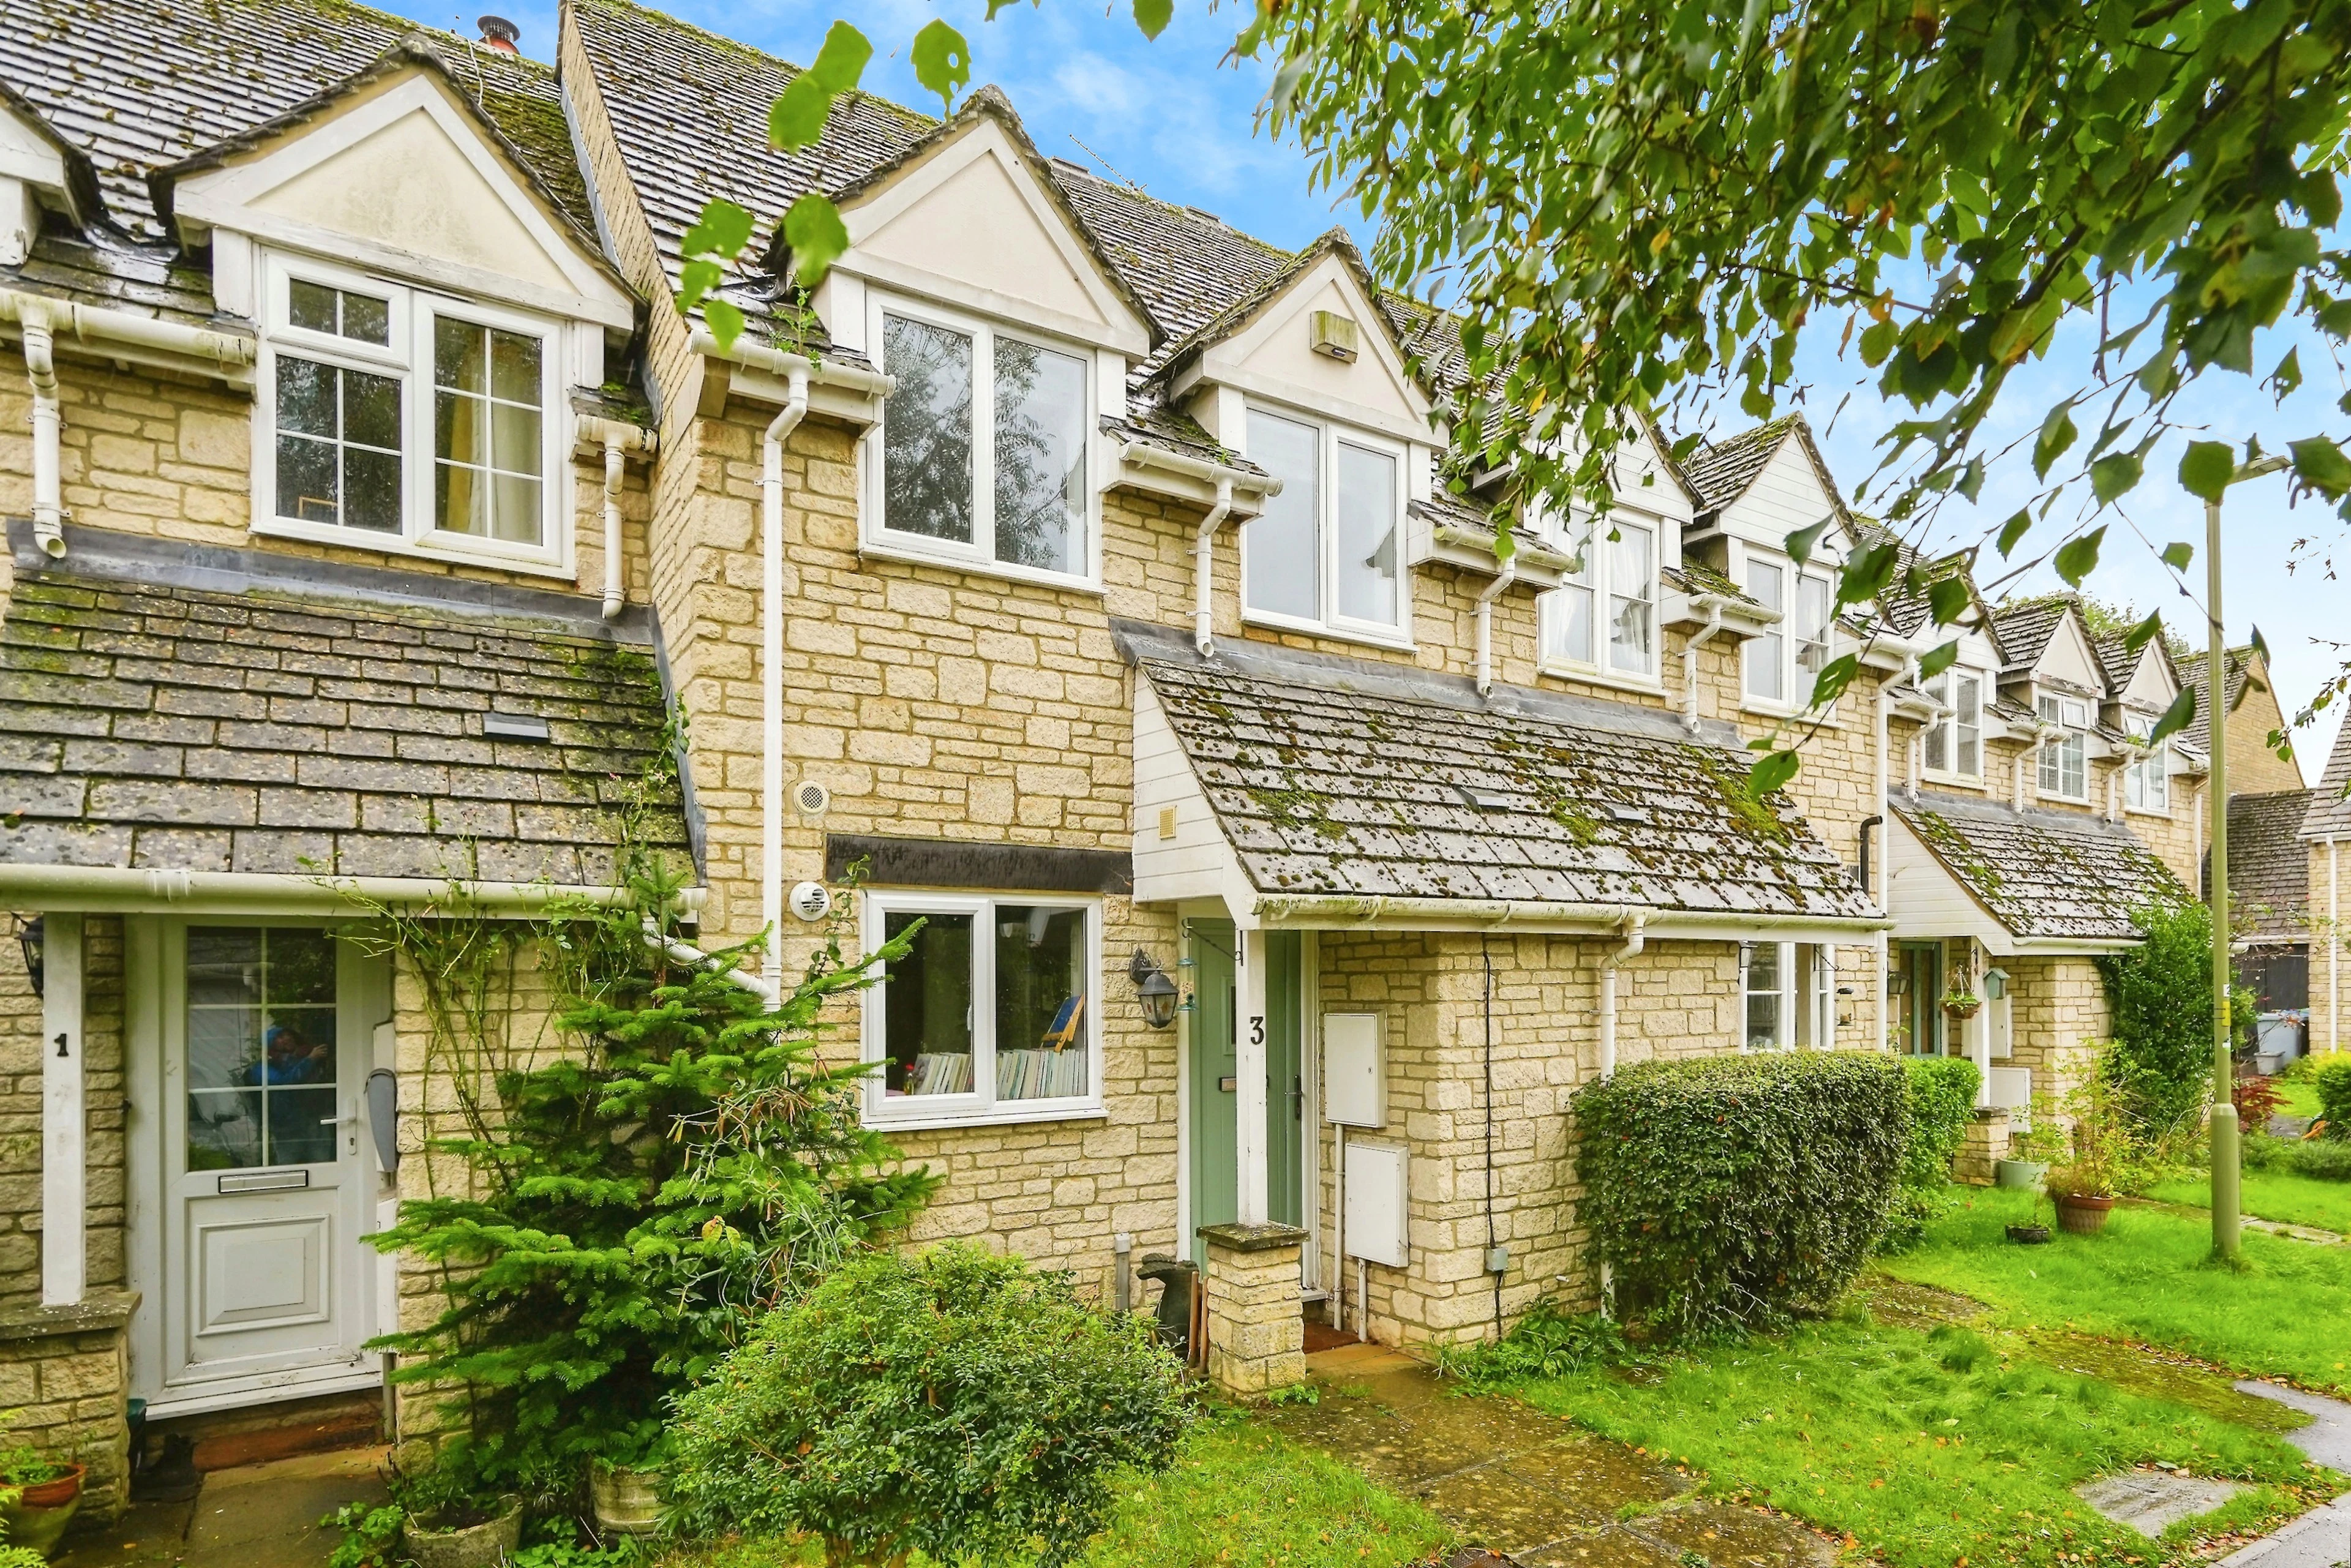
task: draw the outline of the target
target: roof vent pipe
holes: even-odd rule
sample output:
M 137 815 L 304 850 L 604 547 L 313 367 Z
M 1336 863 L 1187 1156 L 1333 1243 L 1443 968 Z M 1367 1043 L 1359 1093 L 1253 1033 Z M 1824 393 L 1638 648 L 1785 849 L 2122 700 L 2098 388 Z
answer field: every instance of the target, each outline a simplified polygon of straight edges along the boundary
M 1512 584 L 1517 574 L 1517 559 L 1515 553 L 1501 560 L 1496 575 L 1477 599 L 1475 631 L 1476 690 L 1481 697 L 1489 695 L 1493 684 L 1491 663 L 1491 617 L 1493 601 Z
M 518 54 L 519 26 L 510 20 L 495 15 L 486 15 L 477 19 L 482 45 L 489 49 L 512 55 Z
M 28 297 L 19 304 L 17 311 L 32 399 L 33 468 L 33 515 L 36 538 L 42 551 L 54 558 L 64 556 L 67 548 L 62 535 L 59 386 L 54 371 L 54 337 L 46 306 Z

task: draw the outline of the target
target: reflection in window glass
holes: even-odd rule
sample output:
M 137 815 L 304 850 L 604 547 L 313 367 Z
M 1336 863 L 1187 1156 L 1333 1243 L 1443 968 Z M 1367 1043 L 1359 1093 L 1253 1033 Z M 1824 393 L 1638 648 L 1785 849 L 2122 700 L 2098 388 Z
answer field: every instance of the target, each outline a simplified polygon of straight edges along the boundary
M 2078 701 L 2042 695 L 2035 705 L 2038 716 L 2048 724 L 2066 727 L 2069 731 L 2063 738 L 2042 743 L 2036 767 L 2036 782 L 2039 789 L 2071 799 L 2086 799 L 2086 741 L 2079 727 L 2086 725 L 2086 706 Z
M 1608 544 L 1609 611 L 1611 668 L 1642 674 L 1652 672 L 1655 648 L 1652 538 L 1648 529 L 1620 522 Z
M 1086 515 L 1085 466 L 1087 428 L 1084 363 L 1076 358 L 1001 337 L 995 342 L 994 519 L 996 559 L 1062 573 L 1083 570 L 1081 521 Z
M 543 536 L 543 480 L 541 341 L 537 338 L 442 317 L 434 321 L 435 525 L 443 529 L 513 543 L 538 544 Z
M 1797 626 L 1795 661 L 1800 678 L 1792 698 L 1809 706 L 1813 700 L 1815 681 L 1827 664 L 1832 615 L 1830 584 L 1825 578 L 1807 573 L 1798 577 L 1795 610 Z
M 1551 654 L 1583 665 L 1593 663 L 1592 562 L 1598 543 L 1587 539 L 1574 552 L 1577 569 L 1562 577 L 1562 586 L 1548 596 L 1544 617 Z
M 1783 701 L 1785 694 L 1782 668 L 1786 644 L 1781 623 L 1775 623 L 1745 645 L 1746 692 L 1751 696 L 1771 701 Z M 1747 592 L 1765 610 L 1784 613 L 1784 569 L 1776 563 L 1750 558 L 1747 562 Z
M 276 362 L 276 511 L 280 517 L 387 532 L 398 531 L 401 518 L 402 482 L 400 384 L 396 379 L 279 353 Z
M 1251 409 L 1248 417 L 1249 457 L 1282 483 L 1281 491 L 1266 500 L 1263 512 L 1246 525 L 1245 551 L 1247 562 L 1246 605 L 1253 610 L 1311 620 L 1320 618 L 1320 433 L 1311 426 Z
M 884 918 L 884 937 L 894 941 L 917 925 L 908 955 L 889 967 L 883 987 L 885 1030 L 884 1092 L 892 1096 L 970 1093 L 974 1088 L 974 1049 L 972 917 L 969 914 L 892 913 Z
M 390 345 L 390 303 L 385 299 L 296 277 L 288 282 L 288 321 L 294 327 L 381 346 Z
M 187 932 L 185 1080 L 188 1086 L 187 1168 L 192 1171 L 327 1163 L 336 1158 L 336 948 L 324 932 L 270 928 L 193 927 Z
M 996 906 L 995 1021 L 996 1097 L 1001 1101 L 1081 1096 L 1088 1092 L 1087 947 L 1084 911 L 1008 904 Z
M 1340 442 L 1337 457 L 1337 510 L 1336 524 L 1338 612 L 1343 617 L 1391 626 L 1398 622 L 1396 463 L 1393 456 Z
M 969 335 L 886 314 L 883 320 L 883 367 L 896 381 L 896 389 L 886 401 L 883 420 L 883 525 L 887 529 L 966 544 L 973 543 L 974 471 L 973 465 L 973 341 Z
M 1750 1049 L 1772 1049 L 1782 1042 L 1782 985 L 1781 944 L 1770 942 L 1752 943 L 1748 949 L 1746 996 L 1746 1040 Z

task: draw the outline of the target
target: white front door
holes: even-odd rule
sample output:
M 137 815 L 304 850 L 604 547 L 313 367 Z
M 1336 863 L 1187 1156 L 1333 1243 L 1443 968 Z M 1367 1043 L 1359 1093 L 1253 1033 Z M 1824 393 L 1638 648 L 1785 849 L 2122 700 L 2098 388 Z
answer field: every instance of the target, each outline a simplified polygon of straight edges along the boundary
M 152 1234 L 138 1238 L 143 1332 L 135 1335 L 135 1382 L 159 1414 L 290 1397 L 374 1378 L 379 1364 L 360 1347 L 372 1331 L 372 1253 L 359 1238 L 372 1226 L 372 1162 L 365 1145 L 363 1090 L 372 1024 L 389 1010 L 383 963 L 317 926 L 189 920 L 152 923 L 146 972 L 153 989 L 133 1032 L 134 1054 L 148 1047 L 147 1071 L 134 1074 L 133 1108 L 152 1107 L 133 1135 L 145 1138 L 156 1202 L 136 1206 L 152 1220 Z

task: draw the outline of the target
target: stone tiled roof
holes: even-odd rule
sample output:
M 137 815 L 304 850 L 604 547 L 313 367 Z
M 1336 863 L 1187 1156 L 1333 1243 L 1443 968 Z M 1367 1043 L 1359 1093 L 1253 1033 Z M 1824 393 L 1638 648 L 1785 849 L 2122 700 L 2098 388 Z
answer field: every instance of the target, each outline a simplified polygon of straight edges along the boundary
M 2310 803 L 2300 831 L 2308 840 L 2338 835 L 2351 837 L 2351 723 L 2340 727 L 2318 787 L 2310 792 Z
M 2129 941 L 2137 937 L 2133 914 L 2152 904 L 2187 903 L 2191 896 L 2162 861 L 2125 827 L 2090 814 L 2032 809 L 2022 811 L 1984 798 L 1921 790 L 1917 796 L 1896 793 L 1891 806 L 1957 881 L 2011 935 L 2024 940 Z
M 1694 739 L 1667 715 L 1498 686 L 1494 704 L 1480 703 L 1468 685 L 1368 664 L 1223 644 L 1213 661 L 1186 656 L 1176 634 L 1122 627 L 1123 641 L 1150 685 L 1244 870 L 1260 894 L 1554 902 L 1739 915 L 1801 915 L 1866 922 L 1876 913 L 1845 868 L 1784 795 L 1759 806 L 1745 794 L 1747 758 L 1728 731 Z
M 2064 594 L 2003 603 L 1993 610 L 1993 627 L 2005 660 L 2004 670 L 2012 673 L 2029 669 L 2038 662 L 2060 623 L 2075 610 L 2073 599 Z
M 2196 716 L 2184 733 L 2198 748 L 2209 755 L 2210 748 L 2210 691 L 2209 678 L 2210 661 L 2209 653 L 2200 653 L 2179 660 L 2179 673 L 2183 685 L 2198 693 Z M 2233 719 L 2242 703 L 2252 672 L 2252 649 L 2249 646 L 2226 650 L 2228 675 L 2226 696 L 2229 713 Z
M 674 783 L 649 768 L 663 747 L 664 700 L 649 652 L 590 630 L 596 623 L 423 599 L 402 603 L 395 586 L 404 579 L 423 596 L 453 592 L 448 580 L 350 568 L 340 590 L 238 578 L 223 565 L 254 552 L 183 550 L 176 567 L 151 551 L 109 561 L 103 538 L 78 529 L 75 552 L 56 563 L 19 538 L 16 582 L 0 631 L 0 862 L 16 864 L 605 883 L 625 825 L 643 841 L 677 849 L 685 841 Z M 504 737 L 496 730 L 544 724 L 547 739 Z
M 1702 510 L 1714 510 L 1729 504 L 1743 494 L 1800 421 L 1794 415 L 1778 418 L 1718 444 L 1703 443 L 1680 464 L 1683 473 L 1697 492 Z
M 2232 796 L 2229 803 L 2229 881 L 2233 905 L 2232 935 L 2261 940 L 2306 940 L 2309 906 L 2309 851 L 2298 834 L 2311 806 L 2314 791 L 2296 790 Z
M 1721 598 L 1737 604 L 1761 608 L 1760 602 L 1743 591 L 1726 574 L 1708 565 L 1686 558 L 1679 567 L 1661 567 L 1661 577 L 1668 584 L 1694 595 L 1704 594 Z
M 112 221 L 143 243 L 165 240 L 147 184 L 148 173 L 248 130 L 357 75 L 420 28 L 405 19 L 341 0 L 19 0 L 0 9 L 0 75 L 64 139 L 90 157 Z M 430 34 L 476 101 L 574 219 L 593 229 L 552 68 L 526 57 L 483 48 L 450 34 Z

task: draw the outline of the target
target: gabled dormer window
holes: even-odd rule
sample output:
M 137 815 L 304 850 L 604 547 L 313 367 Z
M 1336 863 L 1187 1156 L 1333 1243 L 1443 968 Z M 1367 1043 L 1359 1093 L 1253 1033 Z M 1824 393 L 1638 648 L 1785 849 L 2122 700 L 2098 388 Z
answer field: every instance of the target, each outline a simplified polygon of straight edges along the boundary
M 1578 561 L 1577 570 L 1563 575 L 1561 586 L 1545 595 L 1541 604 L 1542 644 L 1546 664 L 1638 680 L 1654 679 L 1657 671 L 1657 560 L 1653 530 L 1630 519 L 1615 518 L 1595 524 L 1588 538 L 1563 538 L 1554 540 Z
M 2168 787 L 2168 744 L 2154 746 L 2129 762 L 2125 768 L 2125 791 L 2127 809 L 2154 813 L 2167 813 L 2169 810 Z M 2125 715 L 2126 732 L 2143 742 L 2151 734 L 2156 721 L 2149 716 Z
M 2087 800 L 2087 789 L 2085 733 L 2089 722 L 2088 705 L 2081 699 L 2057 695 L 2038 695 L 2035 712 L 2044 723 L 2062 727 L 2067 732 L 2060 738 L 2044 742 L 2038 754 L 2036 781 L 2040 792 L 2073 800 Z
M 1241 530 L 1245 617 L 1262 622 L 1393 643 L 1408 634 L 1409 605 L 1401 554 L 1405 450 L 1393 443 L 1324 421 L 1251 406 L 1246 418 L 1249 459 L 1281 482 L 1281 488 Z
M 1088 480 L 1092 361 L 1089 351 L 961 314 L 891 299 L 873 306 L 872 334 L 881 368 L 897 381 L 883 412 L 866 538 L 869 546 L 1048 579 L 1090 578 L 1092 489 Z
M 560 464 L 554 321 L 306 260 L 272 256 L 266 267 L 255 528 L 326 542 L 479 558 L 498 564 L 549 565 L 560 562 L 569 542 L 562 486 L 549 482 Z
M 1781 622 L 1747 643 L 1744 652 L 1746 696 L 1764 706 L 1808 706 L 1818 673 L 1827 664 L 1832 610 L 1831 580 L 1825 573 L 1796 567 L 1792 562 L 1750 551 L 1746 557 L 1746 591 L 1761 605 L 1782 615 Z
M 1944 671 L 1924 685 L 1926 693 L 1947 710 L 1928 730 L 1923 739 L 1923 761 L 1927 771 L 1978 779 L 1982 773 L 1982 675 L 1976 672 L 1954 669 Z

